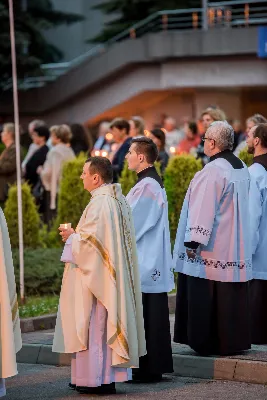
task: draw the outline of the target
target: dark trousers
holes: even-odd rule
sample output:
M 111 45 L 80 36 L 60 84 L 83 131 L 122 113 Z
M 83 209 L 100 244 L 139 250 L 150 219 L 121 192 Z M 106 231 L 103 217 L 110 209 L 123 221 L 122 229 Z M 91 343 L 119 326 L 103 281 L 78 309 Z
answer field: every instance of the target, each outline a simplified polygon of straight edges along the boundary
M 249 305 L 249 286 L 248 282 L 241 283 L 221 282 L 213 281 L 189 276 L 179 273 L 178 278 L 178 285 L 176 305 L 175 325 L 174 342 L 186 344 L 200 354 L 205 355 L 226 355 L 235 354 L 251 348 L 250 314 Z
M 262 345 L 267 344 L 267 316 L 266 312 L 267 308 L 267 281 L 265 280 L 254 279 L 250 283 L 250 296 L 251 302 L 250 300 L 251 310 L 251 320 L 252 342 L 254 344 L 260 344 Z
M 167 293 L 142 293 L 144 323 L 147 351 L 147 355 L 140 358 L 139 371 L 142 374 L 155 374 L 172 373 L 173 371 L 172 349 L 171 344 L 170 325 L 169 318 L 168 297 Z

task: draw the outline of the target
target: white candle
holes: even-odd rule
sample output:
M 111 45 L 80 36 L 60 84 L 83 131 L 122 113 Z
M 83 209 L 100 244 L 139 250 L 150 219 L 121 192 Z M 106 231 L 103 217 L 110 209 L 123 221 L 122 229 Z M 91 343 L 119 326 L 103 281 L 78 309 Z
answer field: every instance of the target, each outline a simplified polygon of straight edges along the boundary
M 170 147 L 170 152 L 171 154 L 175 154 L 176 152 L 176 151 L 175 147 Z

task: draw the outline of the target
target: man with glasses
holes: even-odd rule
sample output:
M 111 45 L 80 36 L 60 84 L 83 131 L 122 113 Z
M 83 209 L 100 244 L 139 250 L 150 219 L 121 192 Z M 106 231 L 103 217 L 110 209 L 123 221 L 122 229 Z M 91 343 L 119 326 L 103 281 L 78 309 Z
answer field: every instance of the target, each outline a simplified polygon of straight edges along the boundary
M 176 271 L 179 272 L 178 283 L 175 326 L 174 341 L 188 345 L 201 355 L 231 355 L 251 348 L 248 291 L 248 281 L 252 279 L 252 256 L 250 239 L 249 212 L 249 195 L 250 177 L 247 167 L 231 152 L 234 141 L 234 132 L 232 128 L 227 122 L 218 121 L 211 124 L 203 138 L 205 154 L 210 157 L 210 161 L 192 180 L 185 198 L 180 218 L 174 251 L 174 263 Z

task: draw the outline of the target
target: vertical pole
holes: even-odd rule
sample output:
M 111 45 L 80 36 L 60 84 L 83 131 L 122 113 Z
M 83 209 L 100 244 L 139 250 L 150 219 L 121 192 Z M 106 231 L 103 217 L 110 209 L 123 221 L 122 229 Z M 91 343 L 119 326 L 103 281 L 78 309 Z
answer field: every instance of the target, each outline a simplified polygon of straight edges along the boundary
M 205 31 L 209 30 L 208 29 L 208 0 L 202 0 L 202 29 Z
M 23 244 L 23 229 L 22 206 L 22 200 L 21 177 L 21 168 L 20 145 L 19 113 L 18 102 L 18 91 L 17 78 L 16 57 L 15 38 L 14 17 L 13 4 L 13 0 L 9 0 L 9 8 L 10 30 L 11 51 L 12 65 L 13 92 L 14 113 L 15 131 L 16 153 L 17 182 L 17 190 L 18 212 L 19 241 L 19 250 L 20 272 L 20 295 L 21 301 L 23 304 L 25 295 L 24 292 L 24 267 Z

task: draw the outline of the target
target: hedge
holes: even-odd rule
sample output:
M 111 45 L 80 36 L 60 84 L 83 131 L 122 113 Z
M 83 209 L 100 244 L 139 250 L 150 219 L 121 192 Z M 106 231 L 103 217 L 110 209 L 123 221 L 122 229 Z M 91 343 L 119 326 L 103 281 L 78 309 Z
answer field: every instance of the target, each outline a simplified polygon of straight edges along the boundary
M 23 224 L 23 233 L 24 245 L 25 247 L 36 248 L 42 246 L 40 234 L 39 229 L 40 231 L 41 222 L 37 207 L 31 194 L 30 186 L 25 182 L 22 186 L 22 202 Z M 13 248 L 19 248 L 18 221 L 17 193 L 17 187 L 18 186 L 14 185 L 9 188 L 8 198 L 5 204 L 4 212 L 7 222 L 11 244 Z
M 193 156 L 189 155 L 179 155 L 171 158 L 165 171 L 164 178 L 164 184 L 166 191 L 168 200 L 169 212 L 170 233 L 172 242 L 174 242 L 178 225 L 180 214 L 185 196 L 190 183 L 196 173 L 202 169 L 202 165 L 200 160 L 196 160 Z
M 136 172 L 129 170 L 128 167 L 127 161 L 125 161 L 124 166 L 119 182 L 121 185 L 123 195 L 126 196 L 136 183 L 138 178 Z M 161 176 L 160 166 L 161 168 L 161 166 L 159 162 L 156 162 L 155 165 L 157 171 L 160 176 Z
M 253 161 L 253 154 L 249 154 L 247 150 L 247 148 L 244 149 L 240 152 L 239 157 L 247 166 L 248 167 L 250 167 L 252 165 Z
M 24 272 L 25 290 L 26 296 L 36 295 L 59 294 L 61 289 L 62 275 L 63 275 L 64 265 L 60 260 L 62 249 L 25 249 L 24 254 Z M 17 249 L 12 250 L 14 264 L 17 289 L 18 294 L 20 289 L 19 286 L 19 253 Z
M 59 225 L 63 223 L 71 223 L 73 228 L 75 229 L 84 210 L 90 199 L 90 195 L 83 187 L 83 183 L 80 178 L 86 158 L 85 155 L 81 154 L 75 159 L 66 163 L 63 168 L 63 172 L 62 179 L 59 190 L 57 216 L 54 222 L 52 231 L 48 235 L 48 243 L 54 243 L 54 247 L 61 243 L 61 239 L 58 232 Z

